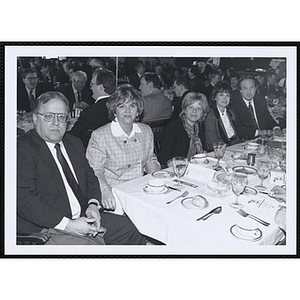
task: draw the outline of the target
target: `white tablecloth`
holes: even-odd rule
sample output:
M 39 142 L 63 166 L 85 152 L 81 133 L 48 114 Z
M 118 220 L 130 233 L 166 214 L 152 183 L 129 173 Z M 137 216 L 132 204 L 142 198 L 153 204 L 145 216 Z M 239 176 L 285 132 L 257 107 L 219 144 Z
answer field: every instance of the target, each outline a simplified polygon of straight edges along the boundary
M 182 197 L 171 204 L 165 203 L 181 194 L 177 191 L 171 190 L 167 194 L 156 195 L 144 193 L 143 188 L 153 176 L 149 175 L 113 187 L 113 192 L 117 201 L 117 208 L 116 213 L 122 214 L 124 212 L 128 215 L 141 233 L 156 239 L 166 244 L 171 253 L 219 254 L 228 253 L 233 254 L 244 253 L 256 253 L 267 252 L 271 249 L 259 245 L 274 243 L 282 237 L 281 231 L 273 219 L 279 207 L 279 202 L 265 194 L 259 193 L 255 195 L 240 195 L 240 202 L 244 204 L 244 210 L 270 223 L 268 227 L 248 218 L 244 218 L 238 214 L 236 209 L 231 208 L 229 203 L 234 201 L 235 196 L 231 190 L 227 192 L 222 196 L 217 195 L 207 189 L 207 183 L 199 181 L 198 178 L 184 177 L 183 179 L 197 184 L 198 188 L 186 187 L 182 191 L 189 191 L 188 198 L 199 194 L 205 197 L 209 203 L 208 207 L 202 210 L 198 209 L 188 209 L 181 204 Z M 257 241 L 250 241 L 238 239 L 232 235 L 230 228 L 236 224 L 245 224 L 245 222 L 261 230 L 262 238 Z M 195 220 L 217 206 L 222 206 L 221 214 L 215 215 L 204 221 Z M 233 151 L 243 149 L 243 145 L 236 145 L 227 149 L 222 165 L 232 155 Z M 250 175 L 248 187 L 260 184 L 260 180 L 257 175 Z M 202 167 L 210 168 L 216 161 L 210 158 L 210 164 L 198 165 L 200 171 Z M 275 185 L 270 183 L 270 176 L 264 181 L 269 190 Z M 170 185 L 174 184 L 172 179 L 165 179 L 165 183 Z M 246 160 L 236 163 L 246 165 Z

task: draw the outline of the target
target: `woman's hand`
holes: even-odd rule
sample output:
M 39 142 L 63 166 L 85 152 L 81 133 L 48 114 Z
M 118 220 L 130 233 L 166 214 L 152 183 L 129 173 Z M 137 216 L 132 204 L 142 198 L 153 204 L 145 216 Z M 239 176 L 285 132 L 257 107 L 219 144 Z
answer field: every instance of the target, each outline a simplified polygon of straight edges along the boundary
M 111 190 L 106 190 L 102 192 L 102 196 L 101 203 L 104 208 L 108 210 L 115 210 L 116 206 L 116 202 L 112 192 Z

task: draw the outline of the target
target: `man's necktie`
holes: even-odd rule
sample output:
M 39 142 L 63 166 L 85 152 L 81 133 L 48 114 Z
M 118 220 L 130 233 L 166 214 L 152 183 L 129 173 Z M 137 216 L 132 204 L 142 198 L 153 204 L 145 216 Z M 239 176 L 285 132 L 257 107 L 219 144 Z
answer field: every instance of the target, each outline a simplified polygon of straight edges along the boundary
M 77 96 L 78 102 L 81 102 L 81 96 L 79 91 L 77 91 Z
M 31 111 L 33 111 L 35 106 L 35 98 L 33 94 L 33 91 L 31 90 L 30 89 L 29 98 L 31 109 Z
M 253 107 L 251 102 L 249 102 L 248 107 L 249 110 L 251 115 L 253 124 L 256 130 L 257 128 L 258 130 L 258 125 L 255 118 L 254 111 Z
M 80 203 L 84 204 L 86 201 L 85 197 L 82 191 L 73 174 L 66 160 L 61 151 L 59 143 L 56 143 L 55 146 L 57 157 L 57 158 L 61 165 L 64 173 L 69 184 L 74 194 Z

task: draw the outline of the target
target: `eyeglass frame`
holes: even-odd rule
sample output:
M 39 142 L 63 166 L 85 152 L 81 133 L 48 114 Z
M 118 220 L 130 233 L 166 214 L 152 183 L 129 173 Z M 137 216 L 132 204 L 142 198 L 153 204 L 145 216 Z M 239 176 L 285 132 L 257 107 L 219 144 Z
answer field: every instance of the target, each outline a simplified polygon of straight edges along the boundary
M 43 116 L 43 121 L 48 122 L 53 122 L 55 118 L 55 116 L 57 116 L 57 120 L 61 123 L 67 123 L 68 119 L 69 119 L 69 115 L 68 114 L 60 113 L 51 113 L 51 112 L 43 114 L 39 112 L 36 112 L 36 114 L 38 114 L 42 116 Z M 53 116 L 52 120 L 47 121 L 44 116 L 46 115 L 44 114 L 51 114 Z M 62 115 L 66 117 L 66 121 L 63 122 L 59 120 L 59 116 Z

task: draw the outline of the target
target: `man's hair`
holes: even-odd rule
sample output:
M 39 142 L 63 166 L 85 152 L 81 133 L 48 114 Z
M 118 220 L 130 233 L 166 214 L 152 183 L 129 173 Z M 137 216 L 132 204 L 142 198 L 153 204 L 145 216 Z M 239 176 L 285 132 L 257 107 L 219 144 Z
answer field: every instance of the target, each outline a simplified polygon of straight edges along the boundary
M 146 79 L 144 80 L 148 83 L 147 84 L 151 82 L 153 83 L 153 87 L 155 88 L 159 88 L 161 87 L 161 83 L 159 77 L 154 73 L 148 72 L 144 74 L 141 78 L 141 79 L 144 78 Z
M 135 65 L 134 68 L 136 71 L 141 67 L 145 65 L 144 64 L 143 61 L 139 60 Z
M 230 78 L 235 78 L 239 79 L 240 77 L 240 76 L 237 72 L 234 72 L 230 73 L 229 78 L 232 79 Z
M 191 67 L 189 68 L 191 73 L 193 73 L 197 78 L 198 74 L 198 67 L 194 65 L 191 65 L 193 66 L 189 66 Z
M 239 79 L 239 90 L 241 86 L 241 84 L 242 82 L 247 79 L 255 81 L 254 82 L 256 88 L 258 86 L 258 82 L 255 78 L 254 76 L 246 74 L 243 74 Z
M 68 112 L 69 114 L 69 103 L 67 99 L 63 94 L 59 92 L 49 91 L 50 92 L 46 92 L 40 95 L 36 101 L 34 111 L 35 115 L 38 112 L 41 105 L 45 104 L 51 100 L 56 99 L 56 100 L 60 100 L 64 102 L 66 104 Z
M 82 79 L 86 79 L 84 80 L 87 81 L 87 77 L 86 73 L 80 70 L 76 71 L 74 74 L 73 72 L 72 78 L 72 82 L 75 81 Z
M 26 68 L 28 69 L 24 69 L 21 74 L 22 78 L 25 79 L 28 74 L 36 74 L 37 76 L 37 70 L 32 68 Z
M 174 81 L 174 83 L 175 83 L 179 86 L 181 85 L 185 87 L 183 88 L 189 89 L 190 85 L 189 82 L 189 78 L 185 77 L 187 76 L 181 75 L 177 77 Z
M 97 68 L 93 74 L 93 78 L 95 76 L 96 81 L 97 86 L 98 85 L 102 84 L 106 93 L 110 95 L 114 93 L 116 89 L 116 79 L 114 75 L 111 71 L 98 68 L 98 70 Z

